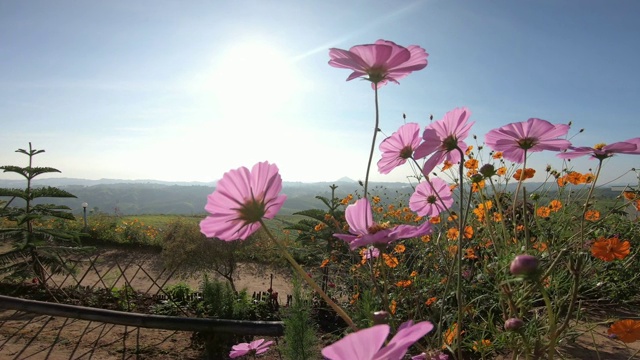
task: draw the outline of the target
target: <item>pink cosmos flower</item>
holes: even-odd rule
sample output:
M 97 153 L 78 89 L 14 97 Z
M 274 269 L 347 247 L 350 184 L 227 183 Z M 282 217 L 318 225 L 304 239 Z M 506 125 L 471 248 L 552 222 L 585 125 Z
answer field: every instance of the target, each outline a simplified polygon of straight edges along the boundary
M 469 123 L 467 122 L 471 114 L 465 106 L 461 108 L 457 108 L 445 114 L 443 118 L 427 126 L 423 134 L 423 141 L 414 152 L 414 157 L 417 159 L 423 158 L 431 154 L 434 154 L 423 164 L 423 173 L 426 177 L 437 165 L 442 163 L 446 160 L 452 163 L 456 163 L 460 161 L 461 157 L 460 153 L 455 149 L 458 148 L 464 152 L 468 146 L 463 140 L 468 136 L 470 129 L 474 122 Z
M 386 346 L 382 347 L 390 331 L 389 325 L 383 324 L 364 329 L 346 336 L 333 344 L 323 348 L 322 355 L 329 360 L 401 360 L 407 352 L 409 347 L 433 329 L 433 325 L 426 321 L 415 324 L 410 320 L 400 326 L 397 333 L 389 342 Z
M 565 159 L 571 159 L 583 156 L 589 156 L 596 159 L 603 160 L 616 154 L 640 154 L 640 138 L 633 138 L 625 141 L 612 143 L 613 144 L 598 144 L 593 147 L 576 147 L 570 146 L 567 152 L 557 154 L 558 157 Z
M 380 250 L 377 248 L 373 246 L 369 246 L 366 250 L 364 255 L 366 260 L 369 260 L 373 258 L 378 258 L 380 254 Z
M 374 44 L 357 45 L 347 50 L 332 48 L 329 51 L 330 60 L 329 65 L 339 68 L 351 69 L 354 72 L 346 79 L 349 81 L 359 77 L 366 77 L 365 79 L 371 82 L 373 89 L 380 88 L 389 81 L 398 83 L 398 80 L 404 78 L 412 72 L 423 69 L 427 66 L 427 57 L 428 55 L 424 49 L 418 46 L 414 45 L 407 47 L 399 46 L 393 42 L 380 39 Z
M 205 209 L 210 215 L 200 222 L 200 228 L 202 233 L 211 238 L 218 238 L 225 241 L 244 240 L 260 228 L 259 221 L 263 218 L 272 219 L 283 205 L 286 199 L 286 195 L 278 195 L 282 189 L 282 181 L 276 165 L 263 162 L 254 165 L 251 171 L 244 167 L 227 172 L 217 184 L 215 191 L 209 195 Z
M 567 149 L 571 144 L 568 140 L 558 138 L 567 134 L 569 130 L 569 125 L 563 124 L 555 125 L 545 120 L 535 118 L 531 118 L 524 122 L 512 123 L 499 128 L 492 130 L 485 135 L 485 141 L 488 146 L 495 151 L 499 151 L 503 152 L 503 157 L 508 160 L 519 163 L 524 163 L 526 153 L 543 151 L 544 150 L 559 151 Z
M 229 354 L 230 359 L 236 358 L 244 356 L 248 354 L 254 354 L 259 355 L 264 353 L 269 350 L 269 346 L 273 344 L 273 341 L 269 341 L 267 342 L 263 339 L 259 339 L 248 343 L 241 343 L 232 346 L 232 350 Z
M 420 216 L 426 216 L 433 217 L 438 216 L 441 212 L 450 208 L 454 202 L 451 189 L 445 181 L 439 178 L 433 178 L 430 180 L 432 185 L 427 182 L 423 182 L 418 185 L 410 198 L 409 205 L 410 209 L 415 212 Z M 440 199 L 437 198 L 439 194 Z
M 418 226 L 405 225 L 391 226 L 388 222 L 379 224 L 373 221 L 373 213 L 368 199 L 363 198 L 358 200 L 353 204 L 348 206 L 345 212 L 345 216 L 348 224 L 350 234 L 334 234 L 335 237 L 343 240 L 349 243 L 351 251 L 360 247 L 375 244 L 386 244 L 401 239 L 417 237 L 431 233 L 431 223 L 425 222 Z
M 405 163 L 407 159 L 411 157 L 415 149 L 419 146 L 421 141 L 420 132 L 420 125 L 416 123 L 408 123 L 403 125 L 395 132 L 391 136 L 387 138 L 380 144 L 379 149 L 383 152 L 382 157 L 378 162 L 378 166 L 380 174 L 387 174 L 395 168 Z

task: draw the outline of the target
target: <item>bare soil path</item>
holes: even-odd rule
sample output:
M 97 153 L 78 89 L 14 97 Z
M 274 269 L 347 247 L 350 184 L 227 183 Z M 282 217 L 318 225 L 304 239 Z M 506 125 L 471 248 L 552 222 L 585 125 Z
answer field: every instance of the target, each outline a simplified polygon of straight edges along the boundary
M 0 310 L 0 359 L 157 359 L 161 360 L 176 359 L 203 359 L 203 349 L 192 338 L 192 333 L 130 327 L 94 322 L 30 314 L 9 310 Z M 156 293 L 160 287 L 183 282 L 195 289 L 200 285 L 200 279 L 181 279 L 169 277 L 157 253 L 117 249 L 105 249 L 94 263 L 79 263 L 77 279 L 58 276 L 52 279 L 59 285 L 72 285 L 77 280 L 84 286 L 121 286 L 127 282 L 136 290 Z M 589 315 L 595 325 L 581 328 L 582 334 L 577 334 L 575 341 L 563 343 L 559 351 L 565 359 L 610 360 L 640 359 L 640 342 L 626 345 L 607 336 L 608 322 L 618 318 L 639 316 L 637 309 L 625 312 L 618 309 L 604 307 Z M 280 293 L 280 302 L 284 303 L 286 294 L 291 294 L 291 282 L 288 274 L 277 269 L 251 264 L 240 264 L 235 279 L 238 289 L 246 288 L 251 293 L 265 291 L 271 286 Z M 280 359 L 278 352 L 271 350 L 262 360 Z M 503 356 L 497 359 L 504 360 L 511 358 Z

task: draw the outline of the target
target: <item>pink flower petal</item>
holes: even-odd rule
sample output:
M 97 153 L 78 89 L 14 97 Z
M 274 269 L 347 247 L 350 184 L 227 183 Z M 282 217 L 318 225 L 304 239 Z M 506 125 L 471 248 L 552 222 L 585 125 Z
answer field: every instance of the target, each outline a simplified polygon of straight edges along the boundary
M 415 212 L 420 216 L 425 216 L 434 217 L 452 206 L 454 201 L 452 196 L 452 192 L 446 182 L 439 178 L 430 178 L 431 184 L 427 182 L 423 182 L 418 185 L 410 198 L 409 205 L 410 209 Z M 433 199 L 433 203 L 428 200 Z
M 407 148 L 411 149 L 411 154 L 419 146 L 421 139 L 419 134 L 420 130 L 420 125 L 416 123 L 407 123 L 401 127 L 389 137 L 387 138 L 380 144 L 379 149 L 383 152 L 382 157 L 378 163 L 379 172 L 383 174 L 387 174 L 392 170 L 405 163 L 407 158 L 402 158 L 402 153 L 403 149 Z
M 211 214 L 200 223 L 201 232 L 211 238 L 218 238 L 226 241 L 243 240 L 260 228 L 259 219 L 264 218 L 273 218 L 286 201 L 286 195 L 279 195 L 282 189 L 282 181 L 276 165 L 264 162 L 254 165 L 251 171 L 244 167 L 226 172 L 218 183 L 214 192 L 208 196 L 205 210 Z
M 350 233 L 357 235 L 363 235 L 368 234 L 368 228 L 374 224 L 372 212 L 368 199 L 364 198 L 358 200 L 353 204 L 348 206 L 345 212 L 345 217 L 350 227 Z
M 329 65 L 339 68 L 344 68 L 354 70 L 346 80 L 349 81 L 359 77 L 365 77 L 372 82 L 372 88 L 379 88 L 384 85 L 389 81 L 397 83 L 399 79 L 403 78 L 414 71 L 420 70 L 427 66 L 427 54 L 425 50 L 415 45 L 410 46 L 406 48 L 398 45 L 393 42 L 385 40 L 379 40 L 372 44 L 356 45 L 347 50 L 332 48 L 329 51 L 330 60 Z
M 373 360 L 394 359 L 403 359 L 409 348 L 409 347 L 419 340 L 432 330 L 434 326 L 429 321 L 424 321 L 413 325 L 411 320 L 400 326 L 398 331 L 394 337 L 390 340 L 388 344 L 379 351 L 373 359 Z
M 463 107 L 454 109 L 445 114 L 442 119 L 432 123 L 428 126 L 423 133 L 423 140 L 414 153 L 414 158 L 419 159 L 434 154 L 423 166 L 423 172 L 427 177 L 436 166 L 440 164 L 446 159 L 453 163 L 459 162 L 461 157 L 456 147 L 464 152 L 467 148 L 467 144 L 463 141 L 467 137 L 474 122 L 467 122 L 471 114 L 467 108 Z
M 328 360 L 372 360 L 380 348 L 384 343 L 388 335 L 390 330 L 389 326 L 385 324 L 381 324 L 355 332 L 346 336 L 334 343 L 322 349 L 321 354 Z
M 569 141 L 560 137 L 565 136 L 569 130 L 569 126 L 565 124 L 561 124 L 555 125 L 545 120 L 535 118 L 531 118 L 524 122 L 519 122 L 508 124 L 502 127 L 492 130 L 485 135 L 485 142 L 492 150 L 503 152 L 504 159 L 519 163 L 524 163 L 526 154 L 545 150 L 558 151 L 565 150 L 571 145 Z

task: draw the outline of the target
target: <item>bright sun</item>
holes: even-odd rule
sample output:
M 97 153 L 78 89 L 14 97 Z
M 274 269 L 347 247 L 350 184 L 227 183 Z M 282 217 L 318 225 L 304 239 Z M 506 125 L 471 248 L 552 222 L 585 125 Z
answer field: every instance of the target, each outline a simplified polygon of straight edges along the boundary
M 248 116 L 275 114 L 285 106 L 295 92 L 297 86 L 293 66 L 289 58 L 268 43 L 256 42 L 244 42 L 228 48 L 218 56 L 214 72 L 208 82 L 209 86 L 213 93 L 217 106 L 217 110 L 224 114 L 236 117 L 240 115 Z

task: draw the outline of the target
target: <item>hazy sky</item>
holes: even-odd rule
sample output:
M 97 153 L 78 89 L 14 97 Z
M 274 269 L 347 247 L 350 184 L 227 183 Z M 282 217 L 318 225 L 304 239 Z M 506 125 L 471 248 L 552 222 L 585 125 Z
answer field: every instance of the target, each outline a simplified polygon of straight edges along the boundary
M 444 1 L 347 1 L 343 0 L 129 1 L 104 1 L 0 1 L 0 165 L 25 165 L 26 157 L 13 152 L 29 143 L 47 152 L 37 157 L 35 165 L 57 167 L 63 177 L 141 179 L 176 181 L 213 181 L 231 169 L 266 160 L 277 164 L 285 181 L 332 181 L 344 176 L 363 180 L 374 121 L 373 92 L 368 83 L 358 80 L 346 82 L 349 71 L 328 66 L 329 47 L 347 48 L 382 38 L 404 45 L 422 45 L 430 55 L 428 67 L 380 90 L 381 129 L 388 136 L 403 123 L 402 114 L 424 126 L 455 107 L 468 106 L 476 123 L 472 131 L 482 141 L 487 130 L 535 116 L 558 124 L 573 121 L 572 140 L 577 147 L 612 142 L 640 136 L 638 109 L 640 102 L 640 21 L 640 1 L 550 1 Z M 640 169 L 640 156 L 627 155 L 609 159 L 602 181 L 637 182 L 632 167 Z M 548 163 L 559 169 L 563 163 L 550 153 L 537 153 L 529 161 L 541 174 Z M 373 181 L 403 181 L 410 171 L 404 167 L 384 176 L 373 170 Z M 574 169 L 585 172 L 595 161 L 572 161 Z M 0 178 L 11 179 L 16 177 L 0 173 Z

